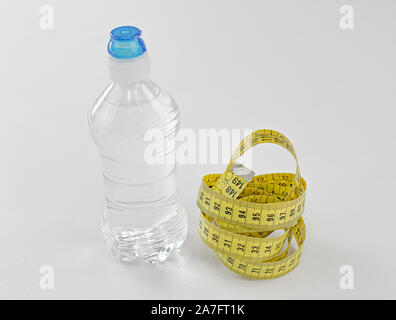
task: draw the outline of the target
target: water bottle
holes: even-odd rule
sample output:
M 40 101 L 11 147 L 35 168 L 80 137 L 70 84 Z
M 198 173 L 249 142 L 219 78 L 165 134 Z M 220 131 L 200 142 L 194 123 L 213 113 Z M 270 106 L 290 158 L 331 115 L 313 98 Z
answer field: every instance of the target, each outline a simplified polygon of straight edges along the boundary
M 174 99 L 149 78 L 150 72 L 150 63 L 145 44 L 141 37 L 141 30 L 135 27 L 125 26 L 112 29 L 107 49 L 109 54 L 108 63 L 111 81 L 89 111 L 88 120 L 91 134 L 100 154 L 104 184 L 105 206 L 102 218 L 102 231 L 107 244 L 118 259 L 128 262 L 138 259 L 153 263 L 165 260 L 174 249 L 182 245 L 186 237 L 187 231 L 186 213 L 178 201 L 175 174 L 175 161 L 169 161 L 169 155 L 174 154 L 176 132 L 179 126 L 179 111 Z M 147 156 L 155 148 L 155 161 Z

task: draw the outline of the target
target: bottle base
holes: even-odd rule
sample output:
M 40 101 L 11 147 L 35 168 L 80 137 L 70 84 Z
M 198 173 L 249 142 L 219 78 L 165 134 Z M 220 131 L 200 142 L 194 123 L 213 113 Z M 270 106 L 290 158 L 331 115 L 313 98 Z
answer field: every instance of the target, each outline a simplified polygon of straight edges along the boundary
M 131 263 L 137 260 L 141 260 L 153 264 L 165 261 L 173 251 L 181 246 L 185 241 L 187 234 L 187 220 L 185 211 L 182 210 L 167 221 L 146 229 L 138 229 L 113 227 L 108 225 L 104 220 L 102 224 L 102 230 L 106 244 L 110 249 L 114 256 L 122 262 Z

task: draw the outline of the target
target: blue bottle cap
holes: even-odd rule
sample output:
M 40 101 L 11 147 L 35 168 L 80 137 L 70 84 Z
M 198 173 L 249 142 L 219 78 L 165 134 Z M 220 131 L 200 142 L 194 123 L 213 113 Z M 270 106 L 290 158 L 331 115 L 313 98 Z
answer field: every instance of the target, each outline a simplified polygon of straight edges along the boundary
M 135 58 L 140 56 L 146 52 L 146 47 L 144 41 L 140 37 L 142 31 L 136 27 L 130 26 L 121 26 L 123 27 L 118 27 L 112 30 L 110 34 L 111 38 L 108 44 L 108 53 L 113 57 L 119 59 L 126 59 Z

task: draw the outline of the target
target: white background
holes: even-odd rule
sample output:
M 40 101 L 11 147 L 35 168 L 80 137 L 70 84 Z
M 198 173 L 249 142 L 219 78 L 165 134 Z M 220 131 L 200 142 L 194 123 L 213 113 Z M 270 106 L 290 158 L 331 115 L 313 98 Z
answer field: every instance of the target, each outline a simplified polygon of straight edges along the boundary
M 395 1 L 346 1 L 178 0 L 110 1 L 2 0 L 0 5 L 2 34 L 0 56 L 1 113 L 0 117 L 1 167 L 0 196 L 0 297 L 52 299 L 67 298 L 185 299 L 196 298 L 222 299 L 351 298 L 395 298 L 395 261 L 393 232 L 396 223 L 395 196 L 395 104 L 396 86 Z M 152 60 L 152 78 L 172 94 L 182 110 L 182 128 L 200 129 L 211 128 L 257 129 L 268 128 L 282 132 L 294 142 L 301 163 L 302 173 L 309 186 L 304 217 L 307 225 L 307 239 L 301 263 L 292 273 L 278 279 L 263 281 L 246 280 L 228 271 L 200 241 L 197 234 L 198 210 L 194 204 L 201 177 L 207 173 L 223 172 L 224 165 L 186 165 L 178 167 L 180 194 L 189 214 L 189 235 L 184 247 L 165 264 L 156 266 L 142 264 L 128 265 L 117 262 L 103 243 L 99 220 L 104 203 L 99 158 L 89 135 L 86 112 L 109 81 L 106 66 L 106 46 L 110 29 L 121 25 L 135 25 L 141 28 Z M 254 153 L 255 172 L 294 170 L 289 154 L 265 145 Z M 355 9 L 355 30 L 339 29 L 340 7 L 346 3 Z M 341 290 L 339 268 L 344 264 L 353 266 L 355 273 L 355 290 Z M 41 290 L 39 268 L 43 265 L 52 265 L 55 273 L 54 290 Z M 48 4 L 54 7 L 54 30 L 40 30 L 40 6 Z

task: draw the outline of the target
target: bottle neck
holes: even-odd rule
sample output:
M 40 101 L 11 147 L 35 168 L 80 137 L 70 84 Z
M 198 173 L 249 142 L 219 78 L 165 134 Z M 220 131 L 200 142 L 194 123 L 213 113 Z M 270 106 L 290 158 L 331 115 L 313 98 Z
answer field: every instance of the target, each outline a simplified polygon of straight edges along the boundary
M 118 83 L 132 83 L 141 81 L 147 79 L 150 74 L 150 61 L 147 52 L 142 55 L 138 57 L 129 59 L 117 59 L 109 56 L 108 61 L 108 65 L 111 81 Z

